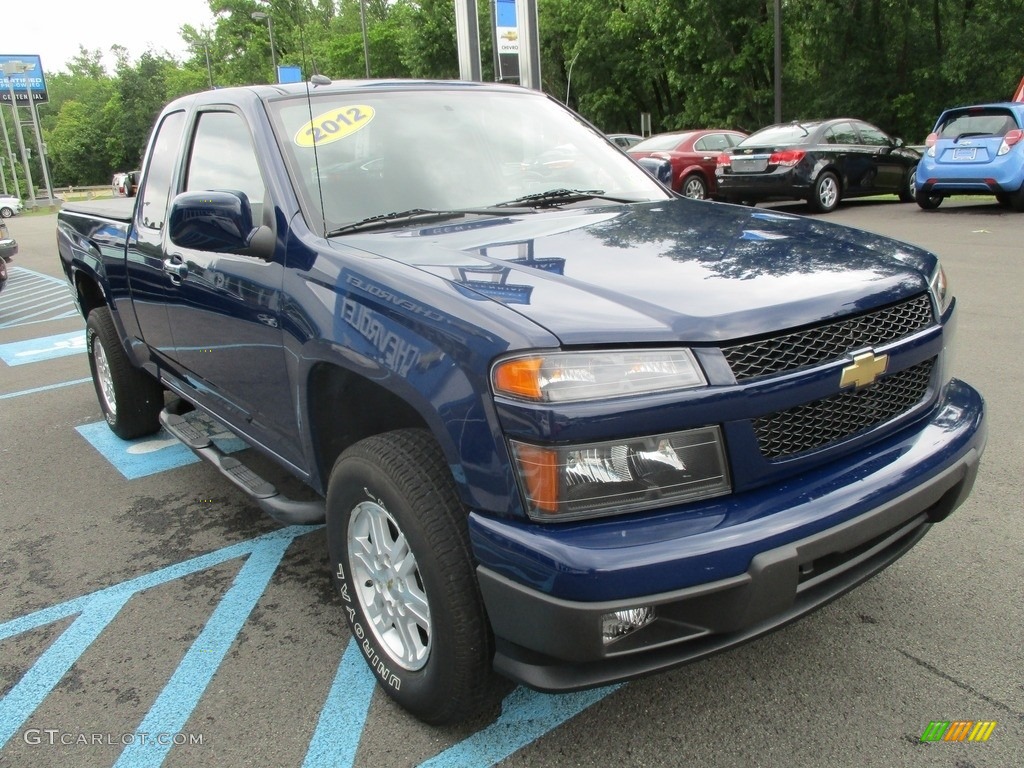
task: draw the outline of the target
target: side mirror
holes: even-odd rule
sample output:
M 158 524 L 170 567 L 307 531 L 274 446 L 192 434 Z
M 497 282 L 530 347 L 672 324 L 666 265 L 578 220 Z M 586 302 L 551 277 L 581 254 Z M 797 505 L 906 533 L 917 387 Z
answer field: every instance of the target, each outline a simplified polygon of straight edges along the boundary
M 262 231 L 267 227 L 254 227 L 251 204 L 243 191 L 187 191 L 173 198 L 169 219 L 169 236 L 172 243 L 180 247 L 220 253 L 237 253 L 270 259 L 273 254 L 273 237 L 266 237 Z
M 906 145 L 902 138 L 897 137 L 894 141 L 895 147 L 900 148 Z

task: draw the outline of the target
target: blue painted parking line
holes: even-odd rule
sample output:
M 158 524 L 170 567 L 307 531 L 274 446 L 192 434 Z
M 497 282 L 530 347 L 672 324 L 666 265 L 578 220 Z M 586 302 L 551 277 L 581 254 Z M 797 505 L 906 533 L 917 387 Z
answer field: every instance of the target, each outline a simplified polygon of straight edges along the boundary
M 76 431 L 83 437 L 127 479 L 132 480 L 198 462 L 199 458 L 181 442 L 162 429 L 154 435 L 146 438 L 127 441 L 114 435 L 105 421 L 75 427 Z M 204 432 L 226 453 L 234 453 L 247 447 L 244 442 L 210 419 L 198 416 L 191 420 L 192 425 Z
M 376 687 L 376 679 L 363 659 L 358 644 L 351 639 L 343 655 L 327 698 L 320 714 L 317 726 L 308 748 L 302 768 L 319 768 L 323 766 L 353 766 L 367 716 L 373 693 Z
M 91 382 L 92 378 L 81 378 L 64 382 L 32 388 L 4 394 L 0 394 L 0 400 L 18 397 L 70 386 Z
M 86 349 L 86 337 L 84 332 L 80 330 L 72 332 L 0 345 L 0 358 L 9 366 L 17 366 L 67 356 L 84 353 Z
M 137 729 L 137 733 L 181 733 L 187 721 L 265 589 L 294 536 L 281 536 L 274 538 L 264 537 L 260 546 L 253 549 L 234 581 Z M 139 739 L 126 746 L 114 768 L 141 768 L 161 765 L 174 742 L 170 740 L 161 741 Z
M 570 719 L 621 687 L 614 685 L 582 692 L 556 695 L 538 693 L 522 687 L 516 689 L 503 701 L 501 714 L 493 723 L 436 756 L 420 764 L 419 768 L 484 768 L 496 764 Z
M 292 540 L 320 527 L 290 526 L 154 572 L 36 612 L 0 625 L 0 641 L 33 629 L 74 616 L 75 620 L 0 701 L 0 749 L 7 743 L 130 598 L 142 591 L 207 569 L 236 558 L 260 553 L 251 569 L 241 569 L 229 594 L 228 607 L 222 611 L 218 608 L 190 650 L 202 648 L 215 637 L 221 645 L 226 634 L 233 643 L 237 630 L 231 635 L 231 627 L 237 625 L 238 613 L 244 613 L 243 622 L 251 611 L 249 595 L 238 601 L 239 592 L 255 592 L 251 605 L 255 604 Z M 221 662 L 222 655 L 211 658 L 214 672 Z M 141 740 L 157 748 L 155 740 Z M 162 694 L 154 705 L 154 710 L 161 702 Z M 233 588 L 241 583 L 240 590 Z
M 317 530 L 323 526 L 290 526 L 147 574 L 0 624 L 0 641 L 75 616 L 74 620 L 0 701 L 0 750 L 13 738 L 83 654 L 133 597 L 144 591 L 241 557 L 247 558 L 232 583 L 145 716 L 115 766 L 161 766 L 175 743 L 172 739 L 141 738 L 143 734 L 180 734 L 295 538 Z M 546 695 L 518 687 L 504 700 L 500 717 L 493 723 L 421 764 L 433 768 L 484 768 L 507 757 L 614 692 L 618 685 L 600 689 L 561 695 Z M 304 768 L 352 768 L 375 688 L 375 680 L 360 655 L 359 646 L 350 639 L 323 707 L 303 764 Z
M 78 310 L 68 283 L 64 280 L 20 267 L 11 267 L 8 271 L 9 278 L 4 290 L 0 297 L 0 328 L 4 328 L 78 316 Z

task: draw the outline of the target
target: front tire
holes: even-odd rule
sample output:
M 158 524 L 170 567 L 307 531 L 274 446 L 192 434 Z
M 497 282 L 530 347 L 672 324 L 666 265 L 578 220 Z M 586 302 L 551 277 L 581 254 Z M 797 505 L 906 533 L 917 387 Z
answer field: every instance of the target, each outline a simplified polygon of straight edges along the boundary
M 837 207 L 840 197 L 840 186 L 838 178 L 835 174 L 829 171 L 825 171 L 819 175 L 813 185 L 812 193 L 808 201 L 812 210 L 818 213 L 830 213 Z
M 0 209 L 0 217 L 5 218 L 9 218 L 13 216 L 14 212 L 12 208 L 5 206 Z
M 155 433 L 160 428 L 159 414 L 163 407 L 163 389 L 157 380 L 132 365 L 119 339 L 109 308 L 101 305 L 89 312 L 86 328 L 86 346 L 94 385 L 103 415 L 111 429 L 117 436 L 127 440 Z
M 406 429 L 369 437 L 347 449 L 336 462 L 330 477 L 327 498 L 327 531 L 332 570 L 351 632 L 380 686 L 395 701 L 424 722 L 435 725 L 457 722 L 478 711 L 491 687 L 493 644 L 476 577 L 465 514 L 439 446 L 426 431 Z
M 909 173 L 905 180 L 903 185 L 898 194 L 900 201 L 906 203 L 914 202 L 916 199 L 916 166 Z

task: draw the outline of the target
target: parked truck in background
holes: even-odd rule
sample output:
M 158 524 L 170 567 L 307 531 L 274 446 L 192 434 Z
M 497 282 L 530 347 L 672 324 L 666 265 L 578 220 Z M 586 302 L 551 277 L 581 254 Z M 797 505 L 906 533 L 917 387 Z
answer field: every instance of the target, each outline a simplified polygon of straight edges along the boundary
M 908 244 L 787 213 L 677 198 L 570 110 L 540 93 L 497 84 L 395 81 L 329 82 L 318 76 L 312 83 L 213 90 L 168 104 L 152 131 L 137 198 L 65 205 L 58 216 L 59 257 L 86 321 L 87 348 L 101 411 L 114 432 L 127 440 L 167 428 L 283 523 L 326 523 L 332 574 L 349 629 L 385 692 L 431 724 L 472 715 L 491 689 L 493 671 L 543 691 L 566 691 L 630 679 L 704 657 L 776 629 L 837 597 L 895 561 L 965 500 L 975 479 L 986 435 L 982 396 L 949 373 L 956 303 L 936 256 Z M 219 423 L 309 487 L 312 499 L 288 498 L 246 464 L 246 453 L 227 456 L 197 425 L 199 417 Z

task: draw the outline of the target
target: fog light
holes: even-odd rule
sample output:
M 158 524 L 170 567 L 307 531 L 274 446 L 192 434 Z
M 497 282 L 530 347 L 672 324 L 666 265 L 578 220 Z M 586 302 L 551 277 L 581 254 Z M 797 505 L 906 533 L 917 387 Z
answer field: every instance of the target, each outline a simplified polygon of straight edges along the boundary
M 626 635 L 636 631 L 651 623 L 655 617 L 654 607 L 647 606 L 638 608 L 606 614 L 602 615 L 602 639 L 606 645 Z

